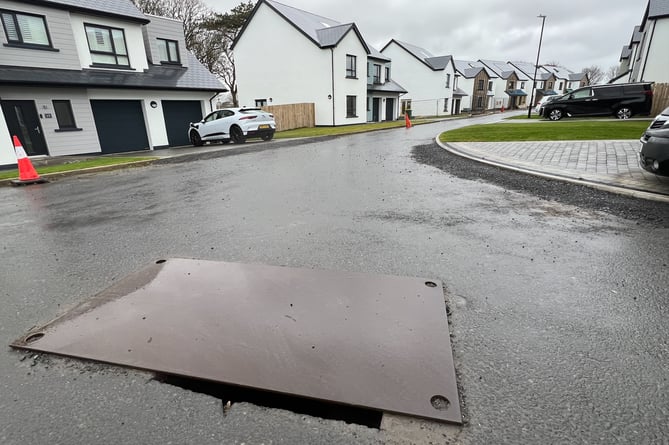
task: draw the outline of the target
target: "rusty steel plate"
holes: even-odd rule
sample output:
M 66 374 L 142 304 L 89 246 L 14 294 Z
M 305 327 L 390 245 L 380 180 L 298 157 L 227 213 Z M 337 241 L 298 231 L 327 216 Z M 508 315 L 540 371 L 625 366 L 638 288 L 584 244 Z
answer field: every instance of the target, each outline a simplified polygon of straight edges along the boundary
M 52 353 L 316 399 L 458 423 L 461 416 L 442 287 L 439 280 L 182 259 L 170 259 L 159 262 L 131 275 L 55 320 L 14 342 L 13 347 Z

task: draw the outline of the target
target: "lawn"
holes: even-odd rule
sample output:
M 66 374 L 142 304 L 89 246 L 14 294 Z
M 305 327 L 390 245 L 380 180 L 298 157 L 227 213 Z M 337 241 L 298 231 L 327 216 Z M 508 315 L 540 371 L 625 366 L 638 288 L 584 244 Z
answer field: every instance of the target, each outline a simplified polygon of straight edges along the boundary
M 635 120 L 633 121 L 570 121 L 548 122 L 483 124 L 466 127 L 442 133 L 439 138 L 443 142 L 468 142 L 537 141 L 576 140 L 603 140 L 638 139 L 649 125 L 649 120 Z
M 37 173 L 41 175 L 52 173 L 58 173 L 89 168 L 124 164 L 141 161 L 155 159 L 151 157 L 99 157 L 99 158 L 79 160 L 74 160 L 61 164 L 41 166 L 36 166 Z M 0 171 L 0 180 L 15 179 L 18 177 L 18 169 Z

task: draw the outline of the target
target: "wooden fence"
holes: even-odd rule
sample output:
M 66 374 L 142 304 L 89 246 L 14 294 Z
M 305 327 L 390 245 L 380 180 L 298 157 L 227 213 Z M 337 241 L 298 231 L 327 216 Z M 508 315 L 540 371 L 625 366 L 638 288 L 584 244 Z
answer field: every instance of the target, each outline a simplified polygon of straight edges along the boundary
M 651 118 L 657 115 L 666 108 L 669 107 L 669 83 L 655 83 L 653 89 L 653 104 L 651 114 Z
M 276 122 L 277 131 L 281 131 L 299 128 L 310 127 L 315 127 L 315 107 L 314 103 L 298 103 L 294 104 L 263 106 L 262 109 L 273 114 Z

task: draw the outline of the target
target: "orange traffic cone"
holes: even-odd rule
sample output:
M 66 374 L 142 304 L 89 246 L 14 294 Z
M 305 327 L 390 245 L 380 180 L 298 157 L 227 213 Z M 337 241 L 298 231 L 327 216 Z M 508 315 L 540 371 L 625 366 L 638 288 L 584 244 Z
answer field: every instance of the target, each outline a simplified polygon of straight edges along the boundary
M 503 113 L 505 110 L 504 104 L 503 106 L 502 104 L 500 111 L 501 112 Z
M 411 128 L 412 124 L 409 117 L 408 113 L 405 112 L 405 124 L 406 128 Z
M 14 185 L 24 185 L 49 182 L 47 180 L 40 177 L 34 168 L 23 147 L 17 136 L 13 135 L 13 142 L 18 164 L 19 174 L 19 179 L 10 181 Z

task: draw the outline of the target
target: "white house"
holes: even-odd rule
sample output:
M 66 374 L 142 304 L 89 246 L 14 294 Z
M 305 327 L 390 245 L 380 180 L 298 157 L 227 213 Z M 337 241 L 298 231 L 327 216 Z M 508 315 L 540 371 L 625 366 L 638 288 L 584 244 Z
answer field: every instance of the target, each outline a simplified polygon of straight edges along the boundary
M 613 83 L 648 81 L 663 83 L 669 82 L 669 48 L 667 42 L 669 42 L 669 0 L 649 0 L 647 4 L 641 24 L 634 29 L 630 43 L 627 47 L 624 47 L 620 58 L 621 64 L 616 78 L 612 79 Z
M 478 61 L 491 70 L 497 78 L 501 80 L 500 85 L 495 90 L 495 102 L 501 101 L 506 109 L 515 109 L 527 106 L 529 93 L 532 87 L 530 77 L 526 75 L 520 70 L 514 67 L 507 62 L 485 59 L 481 59 Z
M 435 56 L 425 49 L 403 42 L 392 39 L 382 48 L 381 53 L 386 56 L 391 58 L 393 62 L 393 78 L 406 88 L 408 93 L 402 97 L 402 113 L 409 108 L 413 116 L 438 116 L 454 114 L 452 106 L 455 74 L 453 59 L 450 55 L 444 56 Z
M 315 125 L 320 126 L 332 126 L 363 123 L 369 120 L 393 119 L 398 116 L 399 96 L 405 90 L 389 78 L 390 60 L 371 48 L 365 41 L 355 23 L 345 24 L 270 0 L 259 0 L 246 23 L 233 43 L 239 102 L 244 106 L 279 105 L 298 103 L 315 103 Z M 379 75 L 368 70 L 375 70 L 378 64 L 380 71 Z
M 226 91 L 225 87 L 186 50 L 182 24 L 174 20 L 144 15 L 128 0 L 78 0 L 24 1 L 2 0 L 0 13 L 3 23 L 0 44 L 0 165 L 15 164 L 16 160 L 10 135 L 18 136 L 29 156 L 48 156 L 133 151 L 187 144 L 186 130 L 190 121 L 198 120 L 211 109 L 210 98 L 218 92 Z

